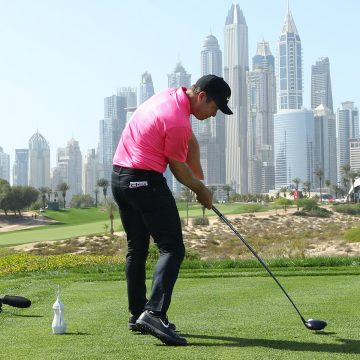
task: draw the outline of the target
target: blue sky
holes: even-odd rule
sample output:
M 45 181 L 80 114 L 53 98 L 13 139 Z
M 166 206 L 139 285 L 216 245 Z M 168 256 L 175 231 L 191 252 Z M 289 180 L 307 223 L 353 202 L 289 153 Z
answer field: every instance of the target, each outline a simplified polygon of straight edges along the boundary
M 156 92 L 167 86 L 167 74 L 171 73 L 179 59 L 194 81 L 200 76 L 200 51 L 206 37 L 210 32 L 217 37 L 222 51 L 226 16 L 233 1 L 184 0 L 180 1 L 151 0 L 0 0 L 0 145 L 13 161 L 15 148 L 27 148 L 30 136 L 38 130 L 50 143 L 52 166 L 55 166 L 56 148 L 65 146 L 72 137 L 79 141 L 83 154 L 90 148 L 96 148 L 98 141 L 98 122 L 103 116 L 103 98 L 116 93 L 117 88 L 125 86 L 137 87 L 142 72 L 149 71 L 152 75 Z M 359 29 L 360 2 L 353 0 L 331 2 L 324 0 L 290 0 L 290 7 L 302 41 L 304 80 L 304 106 L 310 107 L 310 78 L 311 66 L 320 57 L 327 56 L 330 60 L 334 105 L 335 110 L 344 101 L 354 101 L 358 107 L 360 102 Z M 249 61 L 255 55 L 257 42 L 263 39 L 269 42 L 272 53 L 276 55 L 277 44 L 286 12 L 287 0 L 244 0 L 238 3 L 245 16 L 249 33 Z

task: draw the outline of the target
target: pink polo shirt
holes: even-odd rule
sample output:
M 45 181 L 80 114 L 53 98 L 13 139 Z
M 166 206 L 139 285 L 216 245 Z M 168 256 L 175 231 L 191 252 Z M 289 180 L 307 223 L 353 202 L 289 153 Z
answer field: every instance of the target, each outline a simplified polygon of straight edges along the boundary
M 190 105 L 189 100 L 186 94 L 186 88 L 181 87 L 179 88 L 170 88 L 160 92 L 153 96 L 141 105 L 135 112 L 123 131 L 113 159 L 113 164 L 124 167 L 149 170 L 153 170 L 161 173 L 165 172 L 169 158 L 181 162 L 185 162 L 187 157 L 189 140 L 192 134 L 190 119 Z

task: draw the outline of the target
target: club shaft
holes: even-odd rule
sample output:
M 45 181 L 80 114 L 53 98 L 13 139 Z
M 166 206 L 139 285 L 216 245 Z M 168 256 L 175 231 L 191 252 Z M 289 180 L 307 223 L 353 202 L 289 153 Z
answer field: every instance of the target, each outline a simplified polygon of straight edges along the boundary
M 212 206 L 212 210 L 222 219 L 238 237 L 245 245 L 258 260 L 267 271 L 269 274 L 274 280 L 283 292 L 291 303 L 299 315 L 304 324 L 306 322 L 299 310 L 286 291 L 270 269 L 264 261 L 255 251 L 252 247 L 246 240 L 237 230 L 225 216 L 214 206 Z

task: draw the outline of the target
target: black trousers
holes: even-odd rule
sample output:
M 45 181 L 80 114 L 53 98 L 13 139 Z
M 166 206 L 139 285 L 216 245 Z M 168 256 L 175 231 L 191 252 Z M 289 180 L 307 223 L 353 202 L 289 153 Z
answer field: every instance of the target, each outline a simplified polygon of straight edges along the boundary
M 179 215 L 174 198 L 162 174 L 152 171 L 114 167 L 112 174 L 112 192 L 115 200 L 118 205 L 122 223 L 127 236 L 128 250 L 126 258 L 126 271 L 129 311 L 134 315 L 139 315 L 146 309 L 166 314 L 170 304 L 173 290 L 185 252 Z M 160 255 L 154 270 L 151 293 L 148 301 L 146 294 L 146 278 L 145 265 L 149 247 L 150 235 L 153 237 L 154 241 L 159 249 Z

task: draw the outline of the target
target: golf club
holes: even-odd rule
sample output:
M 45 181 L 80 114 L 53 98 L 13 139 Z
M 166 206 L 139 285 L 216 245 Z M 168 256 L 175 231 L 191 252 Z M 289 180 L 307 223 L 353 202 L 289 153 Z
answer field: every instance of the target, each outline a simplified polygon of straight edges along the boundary
M 277 284 L 284 293 L 295 309 L 299 315 L 303 323 L 307 329 L 314 330 L 320 330 L 324 329 L 327 325 L 326 321 L 310 319 L 306 321 L 301 314 L 299 310 L 288 294 L 264 261 L 262 259 L 245 239 L 234 227 L 227 218 L 225 218 L 223 214 L 214 206 L 212 206 L 212 210 L 225 222 L 246 246 L 259 261 L 262 265 L 267 271 Z
M 17 296 L 5 295 L 6 296 L 0 297 L 0 314 L 2 311 L 2 305 L 5 304 L 13 307 L 22 308 L 26 308 L 30 307 L 31 303 L 31 301 L 30 300 L 26 298 L 21 296 Z

